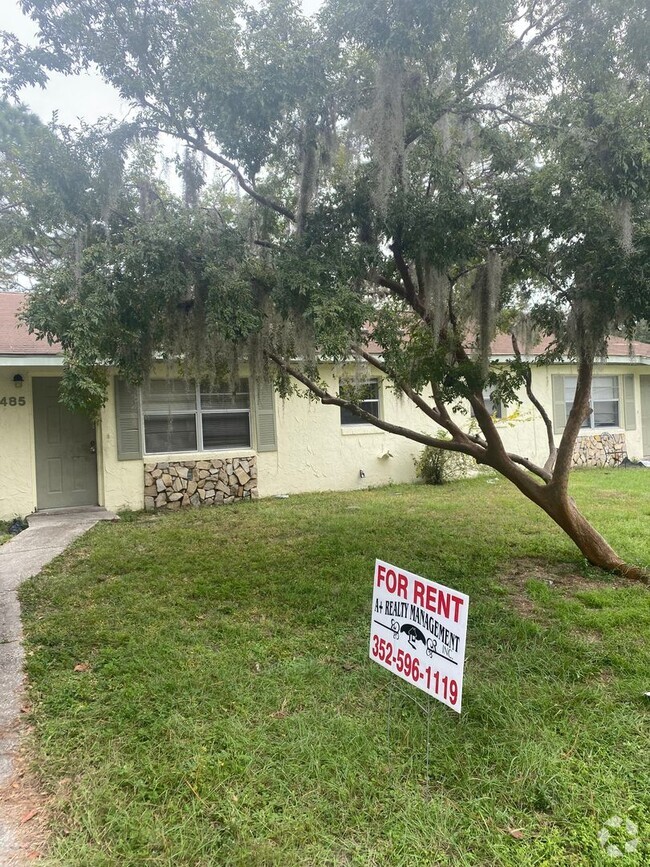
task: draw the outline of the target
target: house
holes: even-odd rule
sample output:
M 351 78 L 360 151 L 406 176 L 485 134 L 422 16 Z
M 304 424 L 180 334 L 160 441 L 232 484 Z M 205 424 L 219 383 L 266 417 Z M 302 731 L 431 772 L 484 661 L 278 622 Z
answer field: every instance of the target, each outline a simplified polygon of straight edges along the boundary
M 234 394 L 231 387 L 172 379 L 161 366 L 142 390 L 135 391 L 112 375 L 107 402 L 96 425 L 83 415 L 71 413 L 57 401 L 63 361 L 60 347 L 36 340 L 17 318 L 25 296 L 13 292 L 0 294 L 0 520 L 31 513 L 35 510 L 100 504 L 108 509 L 168 509 L 309 491 L 346 490 L 414 480 L 414 458 L 422 448 L 414 442 L 383 432 L 334 406 L 324 406 L 297 396 L 281 401 L 267 384 L 253 384 L 243 368 Z M 575 465 L 602 465 L 650 455 L 650 344 L 611 341 L 608 360 L 596 366 L 592 398 L 593 411 L 580 436 L 575 455 Z M 546 456 L 546 432 L 538 414 L 525 398 L 518 409 L 492 406 L 508 449 L 542 463 Z M 533 368 L 533 390 L 552 415 L 556 433 L 560 435 L 575 386 L 575 367 L 569 364 Z M 364 406 L 382 417 L 420 431 L 434 431 L 435 426 L 405 399 L 399 397 L 372 372 L 365 383 Z M 508 339 L 499 337 L 493 346 L 494 360 L 506 363 L 513 357 Z M 336 393 L 343 371 L 329 365 L 322 374 Z

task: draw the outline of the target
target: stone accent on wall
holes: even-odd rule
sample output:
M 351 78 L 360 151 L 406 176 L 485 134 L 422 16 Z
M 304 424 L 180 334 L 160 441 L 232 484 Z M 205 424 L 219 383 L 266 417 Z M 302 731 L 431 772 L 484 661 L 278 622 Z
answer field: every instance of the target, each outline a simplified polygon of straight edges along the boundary
M 574 447 L 573 460 L 573 467 L 614 467 L 621 463 L 627 454 L 625 433 L 605 433 L 583 436 L 579 436 Z
M 229 504 L 238 501 L 258 498 L 256 456 L 249 457 L 188 461 L 147 463 L 144 468 L 144 478 L 145 510 L 152 511 L 161 509 L 178 510 L 183 507 Z

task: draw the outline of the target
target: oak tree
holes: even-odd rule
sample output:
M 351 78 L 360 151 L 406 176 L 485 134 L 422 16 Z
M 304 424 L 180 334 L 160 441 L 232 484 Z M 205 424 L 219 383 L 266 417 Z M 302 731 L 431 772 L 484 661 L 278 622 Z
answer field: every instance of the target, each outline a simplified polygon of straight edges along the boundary
M 155 355 L 181 360 L 188 375 L 210 375 L 246 354 L 258 371 L 270 373 L 283 393 L 298 384 L 322 402 L 345 407 L 383 430 L 464 454 L 499 472 L 562 527 L 592 564 L 636 578 L 647 578 L 642 568 L 625 563 L 578 510 L 568 491 L 574 444 L 589 410 L 592 369 L 612 332 L 631 336 L 637 323 L 650 315 L 648 189 L 649 184 L 647 26 L 642 3 L 631 0 L 480 0 L 471 4 L 404 0 L 325 0 L 318 13 L 307 17 L 295 0 L 163 2 L 159 0 L 23 0 L 39 29 L 38 47 L 23 46 L 7 34 L 2 61 L 6 94 L 2 148 L 12 185 L 3 196 L 3 258 L 14 270 L 29 271 L 37 281 L 27 316 L 35 332 L 61 341 L 66 351 L 66 399 L 97 410 L 105 392 L 102 371 L 108 361 L 135 382 L 147 374 Z M 576 396 L 557 448 L 547 414 L 538 402 L 549 433 L 549 458 L 542 466 L 507 450 L 482 394 L 513 404 L 521 387 L 530 392 L 530 370 L 519 350 L 525 333 L 552 338 L 545 362 L 561 357 L 577 362 Z M 45 129 L 14 105 L 22 84 L 45 81 L 50 70 L 72 74 L 95 67 L 132 108 L 127 125 L 107 122 L 100 128 Z M 331 393 L 318 376 L 318 361 L 354 358 L 379 371 L 448 436 L 438 437 L 373 417 L 350 395 Z M 183 195 L 161 180 L 152 148 L 162 138 L 182 146 L 177 164 Z M 492 364 L 489 347 L 498 329 L 513 330 L 513 364 Z M 38 182 L 40 136 L 63 166 Z M 472 432 L 455 411 L 470 404 L 477 424 Z

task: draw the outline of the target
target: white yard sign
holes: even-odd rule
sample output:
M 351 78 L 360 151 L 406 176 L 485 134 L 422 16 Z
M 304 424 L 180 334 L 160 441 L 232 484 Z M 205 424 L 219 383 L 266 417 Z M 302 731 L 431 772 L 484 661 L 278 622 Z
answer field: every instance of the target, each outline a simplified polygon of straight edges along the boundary
M 370 659 L 457 711 L 461 711 L 462 690 L 469 596 L 381 561 L 377 559 L 375 569 L 370 646 Z

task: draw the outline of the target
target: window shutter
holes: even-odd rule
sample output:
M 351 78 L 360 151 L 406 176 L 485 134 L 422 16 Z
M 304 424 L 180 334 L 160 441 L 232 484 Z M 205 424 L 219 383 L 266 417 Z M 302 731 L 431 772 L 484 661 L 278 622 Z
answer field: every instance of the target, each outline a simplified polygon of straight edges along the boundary
M 636 413 L 634 389 L 634 374 L 627 374 L 622 377 L 623 381 L 624 409 L 625 430 L 636 430 Z
M 123 379 L 115 377 L 116 424 L 117 452 L 118 460 L 134 460 L 142 457 L 140 422 L 140 412 L 137 389 L 131 386 Z
M 552 375 L 551 379 L 552 383 L 552 391 L 554 432 L 559 433 L 564 430 L 566 423 L 566 407 L 564 391 L 564 381 L 565 377 L 560 375 Z
M 266 381 L 258 381 L 255 393 L 256 448 L 258 452 L 277 451 L 274 398 L 274 392 L 272 384 Z

